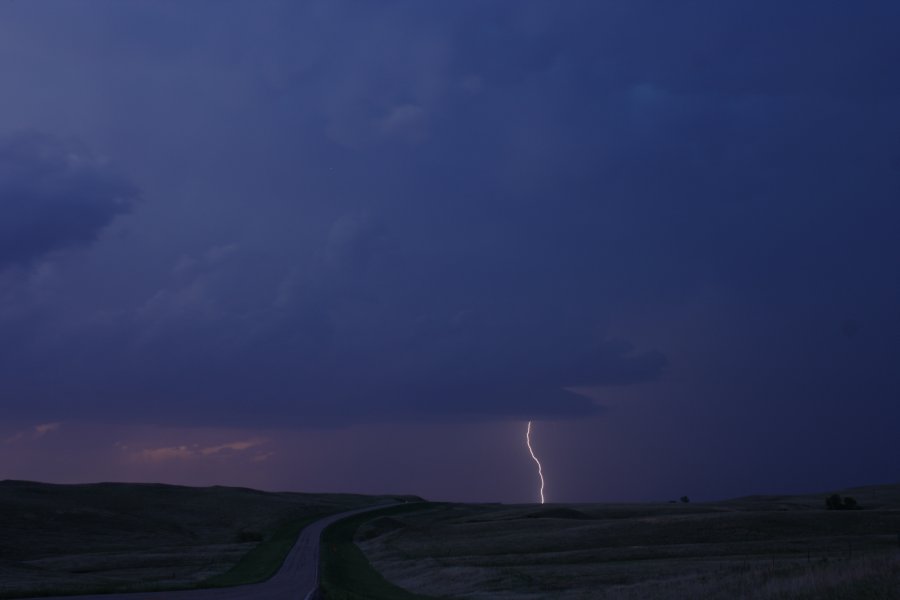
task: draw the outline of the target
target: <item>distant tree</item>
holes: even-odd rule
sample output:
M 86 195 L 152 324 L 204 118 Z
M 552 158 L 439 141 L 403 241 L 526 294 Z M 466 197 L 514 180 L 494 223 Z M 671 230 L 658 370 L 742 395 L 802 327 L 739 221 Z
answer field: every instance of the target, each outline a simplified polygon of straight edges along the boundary
M 847 497 L 843 498 L 838 494 L 833 494 L 827 497 L 825 502 L 827 510 L 856 510 L 860 508 L 858 503 L 853 497 Z
M 682 496 L 679 500 L 683 503 L 689 503 L 690 501 L 689 497 L 687 496 Z
M 828 510 L 839 510 L 843 508 L 843 502 L 841 496 L 838 494 L 832 494 L 826 498 L 825 504 Z

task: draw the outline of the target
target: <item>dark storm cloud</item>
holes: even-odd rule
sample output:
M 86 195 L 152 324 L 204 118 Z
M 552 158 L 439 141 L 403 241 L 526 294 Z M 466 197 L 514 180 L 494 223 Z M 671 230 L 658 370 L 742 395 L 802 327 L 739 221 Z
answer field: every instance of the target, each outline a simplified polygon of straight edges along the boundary
M 634 384 L 658 380 L 679 362 L 664 345 L 698 298 L 714 298 L 687 346 L 709 344 L 710 330 L 730 340 L 716 351 L 723 364 L 703 367 L 711 378 L 739 364 L 751 372 L 790 361 L 792 376 L 812 378 L 845 355 L 815 331 L 838 331 L 846 319 L 859 319 L 861 333 L 896 329 L 890 308 L 899 283 L 886 259 L 896 254 L 899 119 L 895 3 L 655 2 L 623 3 L 256 3 L 127 3 L 97 3 L 103 21 L 74 15 L 70 27 L 53 30 L 72 53 L 58 86 L 76 76 L 81 89 L 107 91 L 71 101 L 92 116 L 98 145 L 143 172 L 142 189 L 157 190 L 134 216 L 134 236 L 95 250 L 93 269 L 55 284 L 70 295 L 65 313 L 49 301 L 12 379 L 33 410 L 47 413 L 193 422 L 333 422 L 404 418 L 584 415 L 598 407 L 569 388 Z M 52 46 L 47 18 L 38 8 L 19 7 L 31 38 Z M 773 379 L 741 375 L 749 388 L 762 391 Z M 893 356 L 884 338 L 869 340 L 874 354 Z M 787 330 L 796 342 L 772 341 Z M 60 377 L 42 377 L 49 363 Z
M 214 247 L 195 257 L 184 257 L 175 265 L 169 282 L 136 310 L 113 315 L 105 323 L 93 321 L 58 348 L 59 357 L 72 356 L 62 388 L 45 386 L 73 401 L 60 418 L 85 412 L 117 414 L 122 408 L 121 396 L 138 394 L 142 401 L 128 405 L 131 417 L 170 419 L 158 413 L 157 399 L 180 399 L 179 421 L 269 423 L 275 413 L 280 423 L 325 423 L 443 418 L 483 418 L 594 414 L 599 408 L 588 399 L 564 389 L 580 385 L 621 385 L 657 379 L 666 360 L 657 352 L 642 352 L 592 329 L 584 310 L 567 314 L 547 298 L 537 307 L 501 282 L 473 291 L 465 274 L 454 275 L 430 261 L 420 262 L 416 246 L 407 246 L 386 227 L 356 214 L 338 219 L 325 233 L 315 266 L 305 276 L 292 271 L 279 280 L 257 272 L 259 259 L 238 246 Z
M 111 170 L 103 161 L 92 155 L 81 145 L 38 133 L 21 133 L 0 136 L 0 268 L 16 264 L 28 264 L 52 252 L 89 244 L 118 215 L 130 210 L 132 202 L 137 195 L 134 187 Z

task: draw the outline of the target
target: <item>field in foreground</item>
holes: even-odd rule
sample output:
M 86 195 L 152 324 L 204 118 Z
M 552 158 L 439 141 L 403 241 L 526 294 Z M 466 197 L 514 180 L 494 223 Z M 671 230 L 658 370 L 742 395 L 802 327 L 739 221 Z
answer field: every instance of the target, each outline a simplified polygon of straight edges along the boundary
M 857 499 L 862 510 L 824 510 L 824 494 L 804 496 L 759 496 L 706 504 L 660 504 L 519 506 L 434 504 L 420 511 L 378 517 L 360 525 L 355 539 L 371 563 L 390 583 L 422 596 L 482 599 L 653 599 L 730 600 L 736 598 L 834 600 L 870 599 L 889 600 L 900 598 L 900 485 L 860 488 L 841 492 Z
M 303 525 L 320 516 L 384 501 L 383 497 L 336 494 L 268 493 L 249 489 L 220 487 L 200 488 L 147 484 L 54 485 L 4 480 L 0 485 L 0 599 L 55 593 L 90 593 L 202 587 L 248 583 L 265 579 L 277 569 Z
M 525 505 L 518 506 L 410 503 L 342 521 L 325 532 L 326 578 L 334 599 L 403 600 L 434 598 L 532 599 L 543 598 L 730 600 L 734 598 L 831 600 L 900 598 L 900 484 L 843 491 L 857 499 L 862 510 L 824 510 L 824 494 L 805 496 L 759 496 L 705 504 Z M 158 485 L 110 484 L 60 486 L 22 482 L 0 482 L 0 599 L 40 594 L 182 588 L 235 584 L 263 579 L 276 568 L 302 526 L 321 515 L 387 501 L 395 498 L 346 495 L 273 493 L 237 488 L 192 488 Z

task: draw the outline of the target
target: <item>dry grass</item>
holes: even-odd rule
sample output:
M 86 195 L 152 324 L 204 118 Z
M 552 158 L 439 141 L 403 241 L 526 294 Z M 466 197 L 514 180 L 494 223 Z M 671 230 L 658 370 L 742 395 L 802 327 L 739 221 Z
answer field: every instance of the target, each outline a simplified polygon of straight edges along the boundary
M 479 599 L 678 599 L 717 600 L 751 598 L 764 600 L 803 599 L 900 599 L 900 547 L 900 485 L 847 491 L 868 509 L 857 511 L 824 511 L 824 496 L 772 496 L 747 498 L 712 504 L 583 505 L 563 507 L 450 505 L 392 518 L 390 523 L 373 522 L 360 528 L 357 541 L 375 567 L 392 583 L 419 594 Z
M 428 504 L 422 503 L 412 503 L 381 509 L 374 518 L 372 513 L 366 513 L 331 524 L 323 533 L 320 559 L 322 563 L 320 574 L 321 597 L 327 600 L 428 600 L 429 597 L 416 595 L 390 584 L 374 569 L 360 550 L 353 542 L 360 526 L 364 523 L 370 522 L 369 530 L 383 531 L 385 524 L 389 527 L 393 520 L 391 515 L 419 510 Z
M 270 493 L 238 488 L 197 488 L 144 484 L 104 484 L 67 486 L 8 481 L 0 483 L 0 598 L 13 598 L 42 593 L 101 592 L 201 587 L 209 579 L 228 571 L 261 542 L 243 540 L 263 538 L 264 546 L 289 524 L 314 516 L 366 505 L 377 500 L 373 497 L 349 495 Z M 284 557 L 264 556 L 270 562 Z M 260 570 L 244 569 L 251 574 Z
M 631 586 L 613 587 L 600 594 L 589 596 L 601 600 L 647 600 L 657 598 L 690 598 L 701 600 L 739 599 L 768 600 L 892 600 L 900 597 L 900 559 L 888 557 L 820 562 L 809 565 L 782 566 L 768 569 L 764 567 L 746 568 L 712 574 L 700 572 L 664 581 L 650 581 Z

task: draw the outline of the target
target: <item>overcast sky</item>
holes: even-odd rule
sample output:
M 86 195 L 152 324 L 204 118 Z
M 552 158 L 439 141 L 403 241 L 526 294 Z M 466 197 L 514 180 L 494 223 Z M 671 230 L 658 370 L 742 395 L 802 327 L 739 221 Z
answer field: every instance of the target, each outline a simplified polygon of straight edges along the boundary
M 523 444 L 525 421 L 534 420 L 534 445 L 546 463 L 549 501 L 710 498 L 770 491 L 819 491 L 858 484 L 898 481 L 900 354 L 900 5 L 894 1 L 777 1 L 391 2 L 31 0 L 0 3 L 0 477 L 61 481 L 146 480 L 286 489 L 413 493 L 457 500 L 535 501 L 537 479 Z

